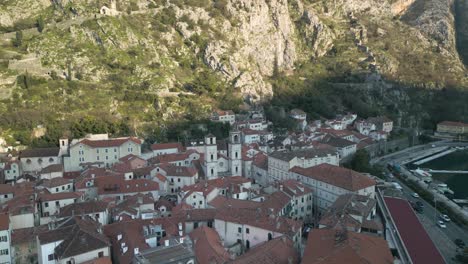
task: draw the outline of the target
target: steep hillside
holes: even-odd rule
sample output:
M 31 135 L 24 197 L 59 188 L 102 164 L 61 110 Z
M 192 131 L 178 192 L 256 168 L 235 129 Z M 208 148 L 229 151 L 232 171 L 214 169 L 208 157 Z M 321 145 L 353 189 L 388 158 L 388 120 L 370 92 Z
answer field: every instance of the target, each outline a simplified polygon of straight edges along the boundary
M 91 117 L 119 124 L 125 124 L 135 133 L 153 131 L 155 126 L 179 120 L 194 120 L 206 117 L 213 107 L 237 108 L 243 101 L 249 103 L 266 102 L 276 95 L 273 90 L 281 87 L 277 94 L 299 94 L 310 88 L 297 80 L 334 83 L 364 82 L 377 78 L 409 86 L 440 88 L 448 85 L 466 86 L 465 69 L 457 53 L 454 15 L 450 12 L 451 2 L 444 0 L 343 0 L 329 1 L 307 0 L 179 0 L 172 1 L 134 0 L 107 1 L 101 0 L 63 0 L 19 1 L 9 0 L 0 4 L 0 29 L 4 32 L 0 37 L 0 93 L 2 97 L 0 126 L 9 134 L 31 130 L 37 125 L 54 121 L 67 129 L 77 119 Z M 285 82 L 280 79 L 296 81 L 297 85 L 277 85 Z

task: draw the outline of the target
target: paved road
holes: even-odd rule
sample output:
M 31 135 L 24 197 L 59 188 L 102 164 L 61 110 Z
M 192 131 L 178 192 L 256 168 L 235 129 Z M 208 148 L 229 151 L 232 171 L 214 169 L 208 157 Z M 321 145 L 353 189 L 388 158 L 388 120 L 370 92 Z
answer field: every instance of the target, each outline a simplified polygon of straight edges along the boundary
M 458 263 L 452 260 L 455 256 L 457 252 L 457 247 L 454 242 L 454 240 L 459 238 L 464 240 L 468 244 L 468 232 L 460 227 L 456 224 L 452 222 L 446 223 L 447 228 L 443 229 L 437 226 L 435 222 L 439 220 L 440 212 L 435 210 L 434 203 L 430 204 L 425 201 L 426 200 L 413 198 L 411 195 L 413 192 L 412 190 L 399 180 L 395 179 L 403 188 L 403 193 L 405 198 L 410 201 L 414 201 L 419 200 L 424 204 L 424 210 L 422 214 L 416 213 L 420 221 L 439 250 L 443 256 L 447 263 Z
M 440 212 L 435 210 L 434 203 L 429 204 L 429 203 L 422 199 L 413 198 L 411 195 L 413 191 L 403 183 L 397 179 L 391 179 L 398 182 L 402 186 L 403 196 L 410 201 L 420 200 L 424 205 L 424 212 L 421 214 L 417 213 L 417 216 L 436 246 L 443 256 L 447 263 L 457 263 L 453 259 L 457 253 L 457 247 L 454 242 L 454 240 L 459 238 L 468 244 L 468 230 L 465 230 L 453 222 L 446 223 L 447 229 L 442 229 L 436 225 L 436 221 L 439 221 Z M 384 165 L 388 163 L 403 163 L 408 160 L 442 150 L 444 147 L 459 146 L 468 146 L 468 143 L 463 143 L 444 141 L 440 141 L 424 145 L 417 146 L 384 156 L 384 157 L 374 159 L 372 162 Z M 411 173 L 403 169 L 403 173 Z
M 422 155 L 423 152 L 429 154 L 432 152 L 436 152 L 437 150 L 441 150 L 445 147 L 460 146 L 468 146 L 468 143 L 457 142 L 453 142 L 445 140 L 443 141 L 438 141 L 423 145 L 419 145 L 412 147 L 393 153 L 389 154 L 385 156 L 376 158 L 371 160 L 371 164 L 379 163 L 385 166 L 389 162 L 396 162 L 398 163 L 408 159 L 415 158 Z

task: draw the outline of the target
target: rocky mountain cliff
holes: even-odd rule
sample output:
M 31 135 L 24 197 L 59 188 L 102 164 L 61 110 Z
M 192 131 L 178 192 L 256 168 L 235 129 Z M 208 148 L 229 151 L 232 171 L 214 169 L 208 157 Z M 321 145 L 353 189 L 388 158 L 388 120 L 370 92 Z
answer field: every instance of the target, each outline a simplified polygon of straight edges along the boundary
M 0 82 L 4 102 L 30 108 L 47 109 L 47 100 L 56 100 L 57 95 L 67 99 L 53 103 L 63 119 L 67 108 L 69 112 L 87 114 L 81 107 L 87 107 L 88 113 L 103 112 L 117 118 L 131 118 L 143 123 L 159 122 L 195 110 L 204 116 L 217 101 L 226 107 L 226 102 L 238 97 L 248 103 L 266 101 L 273 97 L 272 79 L 285 76 L 302 79 L 350 81 L 350 76 L 380 76 L 388 80 L 408 85 L 435 88 L 443 87 L 448 84 L 466 86 L 466 71 L 457 51 L 456 26 L 452 0 L 337 0 L 329 1 L 307 0 L 117 0 L 27 0 L 21 1 L 9 0 L 0 4 L 0 28 L 4 32 L 0 38 L 0 73 L 5 82 Z M 27 85 L 34 87 L 26 91 L 18 82 L 16 76 L 26 72 L 39 80 Z M 20 44 L 13 45 L 18 31 L 24 32 Z M 93 100 L 93 94 L 105 108 L 83 100 Z M 138 107 L 131 100 L 139 100 Z M 35 29 L 42 24 L 40 33 Z

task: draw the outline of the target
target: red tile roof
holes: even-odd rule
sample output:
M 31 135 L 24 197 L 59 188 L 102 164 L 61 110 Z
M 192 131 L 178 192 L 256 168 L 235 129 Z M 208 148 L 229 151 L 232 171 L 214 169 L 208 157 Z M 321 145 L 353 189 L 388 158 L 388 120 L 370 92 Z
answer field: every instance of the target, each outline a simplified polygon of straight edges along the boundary
M 189 158 L 191 154 L 195 153 L 199 153 L 197 151 L 193 150 L 188 150 L 188 151 L 181 153 L 175 153 L 159 155 L 155 157 L 149 159 L 148 162 L 151 164 L 162 164 L 180 161 L 183 161 Z
M 252 164 L 259 168 L 263 169 L 264 170 L 268 170 L 268 156 L 262 152 L 258 152 L 253 158 L 253 160 Z
M 387 243 L 384 239 L 375 236 L 351 232 L 346 230 L 328 229 L 314 229 L 309 234 L 302 262 L 304 264 L 323 264 L 361 263 L 384 264 L 391 264 L 394 260 Z
M 468 124 L 466 123 L 450 121 L 443 121 L 438 124 L 439 125 L 449 126 L 464 127 L 468 127 Z
M 234 260 L 227 263 L 232 264 L 279 264 L 294 263 L 298 263 L 299 259 L 299 255 L 295 248 L 292 240 L 284 236 L 268 241 L 263 243 L 257 246 L 252 248 L 244 254 L 238 257 Z
M 190 237 L 193 242 L 193 246 L 197 260 L 197 263 L 204 264 L 223 264 L 230 259 L 230 255 L 224 248 L 221 240 L 218 234 L 214 229 L 204 226 L 203 226 L 196 229 L 190 233 Z
M 129 193 L 144 192 L 148 192 L 155 191 L 159 190 L 159 183 L 146 179 L 142 179 L 124 180 L 123 178 L 110 176 L 99 177 L 95 178 L 95 184 L 98 188 L 98 195 L 112 194 Z
M 42 169 L 40 173 L 43 174 L 48 173 L 59 172 L 63 172 L 63 165 L 61 164 L 52 164 Z
M 176 149 L 179 151 L 177 152 L 182 152 L 184 148 L 183 147 L 181 143 L 177 142 L 173 143 L 156 143 L 151 145 L 151 149 L 154 150 L 174 149 Z
M 52 188 L 68 184 L 72 184 L 72 180 L 63 178 L 61 177 L 57 177 L 49 180 L 47 179 L 42 180 L 42 182 L 43 183 L 39 184 L 47 188 Z
M 208 204 L 213 207 L 217 209 L 226 208 L 224 209 L 233 208 L 248 208 L 252 209 L 259 208 L 262 204 L 262 203 L 254 201 L 248 200 L 244 200 L 229 198 L 227 198 L 223 196 L 218 196 L 208 203 Z
M 214 219 L 234 223 L 248 225 L 275 232 L 281 233 L 287 235 L 291 237 L 295 235 L 301 231 L 302 225 L 302 221 L 298 221 L 283 217 L 280 217 L 269 214 L 269 212 L 260 208 L 254 209 L 238 209 L 231 208 L 227 209 L 218 209 Z
M 283 191 L 292 197 L 292 196 L 299 197 L 308 194 L 312 193 L 312 189 L 311 189 L 300 182 L 295 180 L 285 180 L 278 183 L 278 184 L 283 186 Z
M 0 216 L 0 230 L 8 230 L 9 228 L 9 215 L 6 213 L 1 213 Z
M 83 215 L 102 212 L 106 211 L 108 207 L 108 203 L 103 201 L 97 201 L 91 200 L 93 201 L 89 201 L 83 202 L 70 204 L 60 208 L 59 217 L 59 218 L 64 217 L 76 215 Z
M 42 148 L 28 149 L 24 150 L 19 153 L 19 157 L 20 159 L 24 158 L 37 157 L 56 157 L 59 155 L 60 149 L 60 148 L 55 147 L 53 148 Z
M 290 197 L 285 193 L 281 191 L 277 191 L 267 196 L 266 197 L 264 201 L 261 205 L 260 207 L 264 209 L 266 213 L 271 211 L 272 209 L 274 213 L 277 214 L 291 202 L 291 197 Z
M 178 224 L 177 220 L 170 217 L 167 218 L 162 218 L 146 220 L 137 219 L 110 224 L 103 227 L 105 235 L 111 240 L 113 255 L 118 263 L 131 263 L 134 255 L 134 249 L 137 248 L 141 251 L 151 248 L 145 241 L 143 229 L 145 226 L 154 225 L 161 225 L 165 231 L 167 236 L 178 236 Z M 121 248 L 121 243 L 125 243 L 128 248 L 127 252 L 122 253 Z M 122 235 L 121 240 L 116 239 L 118 235 Z
M 10 184 L 0 184 L 0 194 L 7 194 L 12 193 L 12 194 L 14 193 L 16 188 Z
M 109 257 L 100 257 L 102 258 L 98 258 L 88 261 L 80 263 L 82 264 L 112 264 L 111 258 Z
M 166 172 L 167 176 L 186 177 L 192 177 L 196 176 L 198 172 L 196 168 L 193 167 L 177 166 L 170 164 L 163 164 L 165 165 L 160 165 L 161 169 L 162 169 Z
M 294 167 L 289 171 L 323 182 L 348 190 L 353 191 L 357 191 L 368 187 L 375 186 L 376 182 L 372 179 L 358 172 L 349 169 L 328 164 L 327 163 L 308 168 Z
M 84 139 L 79 142 L 85 145 L 87 145 L 94 148 L 115 147 L 121 146 L 123 144 L 129 141 L 133 142 L 137 144 L 141 144 L 142 143 L 140 139 L 133 137 L 126 137 L 124 138 L 118 138 L 103 140 L 94 140 Z
M 85 192 L 62 192 L 58 193 L 44 193 L 38 194 L 37 200 L 42 202 L 51 201 L 61 200 L 68 199 L 77 199 L 81 197 L 84 193 Z
M 418 219 L 407 200 L 389 197 L 384 197 L 384 200 L 387 207 L 396 226 L 398 233 L 402 239 L 405 246 L 414 264 L 430 263 L 433 264 L 442 263 L 446 263 Z

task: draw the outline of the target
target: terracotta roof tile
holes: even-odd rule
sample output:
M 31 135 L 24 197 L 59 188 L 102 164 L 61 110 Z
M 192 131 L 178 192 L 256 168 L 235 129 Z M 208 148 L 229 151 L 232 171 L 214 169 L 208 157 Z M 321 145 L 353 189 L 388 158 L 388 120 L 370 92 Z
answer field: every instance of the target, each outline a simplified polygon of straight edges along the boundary
M 40 180 L 39 185 L 43 186 L 47 188 L 52 188 L 68 184 L 72 184 L 73 181 L 69 179 L 67 179 L 60 177 L 56 177 L 56 178 Z
M 20 159 L 24 158 L 37 157 L 56 157 L 59 155 L 60 149 L 60 148 L 55 147 L 53 148 L 40 148 L 30 149 L 24 150 L 20 152 L 19 157 Z
M 386 264 L 393 263 L 394 260 L 387 243 L 384 239 L 374 236 L 351 232 L 345 230 L 327 229 L 315 229 L 310 231 L 302 262 L 304 264 L 317 264 L 325 263 L 330 264 L 353 263 L 361 263 Z
M 94 180 L 94 185 L 98 187 L 98 194 L 101 195 L 109 194 L 128 193 L 144 192 L 157 191 L 159 190 L 159 183 L 146 179 L 140 179 L 126 180 L 120 177 L 108 176 L 103 176 L 101 177 L 96 177 Z
M 102 212 L 106 211 L 108 204 L 107 202 L 99 201 L 87 201 L 85 202 L 75 203 L 67 205 L 61 208 L 59 213 L 58 216 L 60 218 L 76 215 L 83 215 L 95 213 Z
M 42 202 L 51 201 L 61 200 L 68 199 L 77 199 L 83 196 L 84 192 L 61 192 L 59 193 L 42 193 L 38 194 L 37 200 Z
M 127 137 L 123 138 L 116 138 L 112 139 L 96 140 L 84 139 L 78 142 L 83 144 L 94 148 L 115 147 L 121 146 L 123 144 L 129 141 L 131 141 L 137 144 L 141 144 L 142 143 L 140 139 L 133 137 Z
M 252 248 L 244 254 L 232 261 L 228 262 L 230 264 L 279 264 L 294 263 L 298 263 L 299 259 L 299 254 L 295 249 L 292 240 L 288 238 L 283 236 L 284 237 L 279 237 L 263 243 L 257 246 Z
M 248 208 L 252 209 L 259 208 L 262 204 L 262 203 L 249 200 L 241 200 L 239 199 L 227 198 L 223 196 L 218 196 L 208 203 L 208 204 L 213 207 L 217 209 L 219 209 L 226 208 L 224 209 L 233 208 Z
M 302 222 L 283 217 L 280 217 L 269 214 L 269 212 L 260 208 L 254 209 L 238 209 L 231 208 L 227 209 L 218 209 L 214 219 L 235 223 L 249 225 L 267 230 L 276 232 L 284 234 L 292 237 L 294 235 L 299 232 L 302 227 Z
M 5 213 L 0 213 L 0 230 L 8 230 L 9 228 L 9 223 L 10 223 L 9 219 L 9 215 Z
M 308 168 L 294 167 L 289 171 L 323 182 L 351 191 L 357 191 L 368 187 L 375 186 L 376 182 L 372 179 L 362 174 L 355 171 L 349 169 L 328 164 L 327 163 Z
M 174 149 L 176 149 L 179 151 L 177 152 L 182 152 L 183 150 L 184 149 L 182 144 L 178 142 L 173 142 L 175 143 L 156 143 L 151 145 L 151 149 L 154 150 Z
M 63 172 L 64 169 L 62 164 L 52 164 L 42 169 L 40 173 L 43 174 L 48 173 L 59 172 Z
M 193 242 L 193 246 L 197 260 L 197 263 L 204 264 L 223 264 L 230 259 L 230 255 L 224 248 L 221 240 L 218 234 L 214 229 L 204 226 L 203 226 L 196 229 L 190 233 L 190 237 Z

